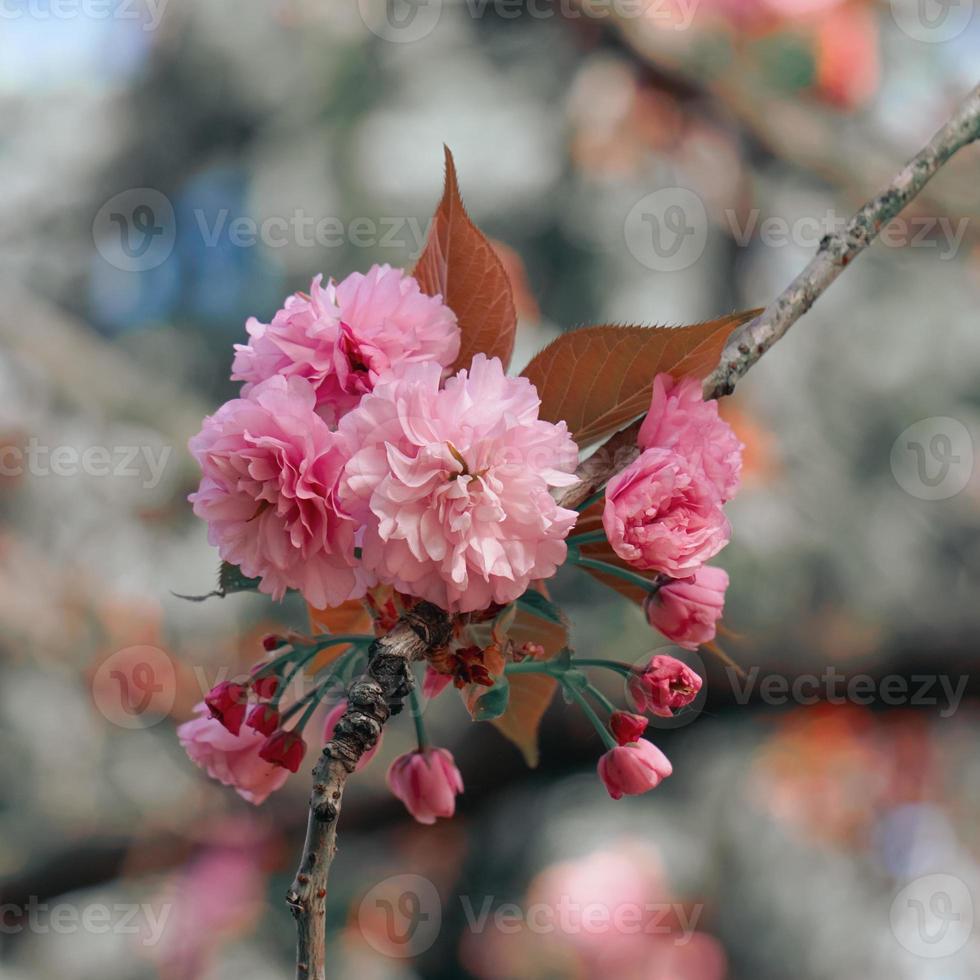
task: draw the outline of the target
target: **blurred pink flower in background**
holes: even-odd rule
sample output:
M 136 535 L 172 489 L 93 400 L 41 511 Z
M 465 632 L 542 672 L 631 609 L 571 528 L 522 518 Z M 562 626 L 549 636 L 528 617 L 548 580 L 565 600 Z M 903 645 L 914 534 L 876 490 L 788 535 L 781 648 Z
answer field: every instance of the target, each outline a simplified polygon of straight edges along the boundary
M 431 824 L 438 818 L 448 818 L 454 816 L 456 795 L 463 792 L 463 781 L 450 752 L 442 748 L 428 748 L 399 756 L 392 764 L 387 775 L 387 782 L 390 789 L 404 804 L 414 818 L 420 823 Z
M 696 571 L 693 576 L 668 582 L 646 599 L 644 607 L 649 623 L 666 637 L 684 649 L 695 650 L 699 645 L 710 642 L 716 636 L 716 625 L 723 612 L 725 595 L 729 582 L 728 574 L 722 569 L 706 565 Z
M 362 545 L 364 567 L 403 593 L 424 598 L 452 612 L 471 611 L 517 599 L 534 579 L 550 577 L 566 558 L 565 539 L 578 514 L 556 504 L 549 490 L 576 482 L 577 449 L 564 423 L 554 424 L 538 419 L 539 398 L 528 380 L 505 376 L 500 360 L 477 354 L 470 369 L 461 371 L 440 388 L 441 368 L 433 363 L 409 366 L 402 379 L 381 385 L 341 421 L 340 429 L 353 454 L 339 488 L 342 503 L 364 528 Z
M 255 387 L 246 398 L 229 401 L 204 420 L 202 431 L 190 440 L 189 447 L 204 472 L 199 489 L 190 496 L 196 515 L 208 522 L 208 539 L 224 560 L 237 565 L 246 576 L 261 578 L 260 589 L 280 599 L 288 588 L 296 588 L 319 609 L 365 593 L 365 582 L 354 567 L 354 525 L 336 505 L 335 486 L 347 458 L 340 439 L 314 411 L 314 390 L 301 378 L 275 376 Z
M 716 555 L 729 541 L 731 529 L 714 486 L 698 466 L 669 449 L 654 448 L 645 450 L 640 457 L 610 480 L 606 488 L 603 525 L 612 548 L 621 558 L 639 568 L 663 573 L 675 577 L 684 577 L 693 573 L 705 562 Z
M 439 298 L 423 295 L 416 280 L 401 270 L 375 265 L 365 275 L 356 271 L 335 285 L 331 280 L 325 287 L 319 274 L 312 282 L 309 295 L 297 293 L 289 297 L 268 325 L 250 317 L 247 326 L 250 343 L 237 346 L 231 378 L 244 381 L 243 394 L 272 375 L 299 376 L 313 384 L 318 412 L 332 426 L 383 378 L 411 363 L 433 361 L 445 368 L 453 363 L 460 348 L 460 333 L 454 313 Z
M 701 906 L 681 904 L 670 889 L 657 851 L 642 841 L 622 840 L 585 856 L 552 864 L 537 875 L 528 888 L 523 906 L 528 911 L 520 929 L 471 931 L 463 936 L 461 955 L 467 970 L 487 980 L 505 976 L 521 980 L 539 980 L 557 976 L 599 980 L 723 980 L 727 966 L 724 950 L 712 936 L 697 930 L 703 916 Z
M 676 383 L 668 373 L 655 377 L 649 411 L 641 426 L 637 441 L 641 449 L 661 448 L 673 450 L 694 465 L 700 467 L 723 501 L 732 500 L 739 487 L 743 446 L 728 423 L 720 418 L 717 400 L 703 401 L 702 382 L 696 378 L 684 378 Z
M 271 793 L 282 787 L 289 774 L 286 769 L 269 763 L 260 758 L 258 752 L 266 739 L 264 735 L 246 726 L 235 736 L 216 719 L 211 717 L 203 702 L 196 706 L 197 717 L 178 726 L 177 733 L 181 743 L 191 760 L 222 784 L 234 787 L 237 793 L 249 802 L 258 805 L 264 802 Z

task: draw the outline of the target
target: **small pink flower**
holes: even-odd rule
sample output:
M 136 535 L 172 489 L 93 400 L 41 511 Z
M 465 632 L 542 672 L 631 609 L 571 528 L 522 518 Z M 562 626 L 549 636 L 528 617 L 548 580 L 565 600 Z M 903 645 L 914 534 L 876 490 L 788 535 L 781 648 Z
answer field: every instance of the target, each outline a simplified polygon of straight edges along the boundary
M 437 297 L 425 296 L 414 277 L 385 265 L 372 267 L 366 275 L 355 272 L 337 284 L 322 285 L 322 275 L 313 279 L 309 295 L 295 293 L 267 325 L 252 317 L 247 324 L 250 343 L 236 346 L 232 379 L 246 381 L 242 394 L 247 394 L 251 387 L 274 375 L 299 376 L 309 381 L 315 390 L 317 410 L 332 426 L 383 378 L 414 362 L 434 361 L 444 368 L 452 364 L 459 352 L 460 334 L 454 313 Z
M 260 747 L 259 752 L 260 757 L 268 762 L 292 772 L 297 772 L 305 754 L 307 746 L 301 735 L 295 731 L 279 729 L 268 736 Z
M 639 740 L 647 728 L 649 723 L 647 717 L 623 711 L 614 711 L 610 718 L 610 728 L 616 740 L 621 746 Z
M 599 760 L 598 773 L 612 799 L 619 799 L 624 795 L 638 795 L 654 788 L 672 773 L 672 766 L 663 752 L 646 739 L 609 749 Z
M 388 771 L 387 782 L 393 794 L 401 800 L 414 818 L 420 823 L 433 824 L 437 817 L 450 819 L 455 813 L 455 796 L 463 791 L 463 781 L 450 752 L 442 748 L 430 748 L 405 754 L 395 759 Z
M 539 398 L 528 380 L 505 376 L 500 360 L 477 354 L 469 370 L 461 370 L 440 389 L 441 369 L 437 363 L 409 365 L 401 379 L 380 385 L 340 422 L 352 454 L 339 488 L 342 504 L 364 528 L 362 544 L 364 568 L 401 592 L 428 600 L 450 612 L 472 611 L 511 602 L 525 592 L 532 580 L 551 577 L 567 556 L 565 539 L 578 514 L 555 504 L 550 489 L 573 484 L 578 452 L 563 423 L 555 424 L 538 419 Z
M 335 705 L 326 716 L 323 734 L 323 742 L 325 743 L 331 740 L 337 723 L 346 711 L 348 707 L 348 703 L 345 699 Z M 359 772 L 367 766 L 381 747 L 382 735 L 378 739 L 374 746 L 362 755 L 357 764 L 355 771 Z
M 198 491 L 190 495 L 195 514 L 208 522 L 208 537 L 223 559 L 240 567 L 244 575 L 261 578 L 260 589 L 280 599 L 288 587 L 298 589 L 311 604 L 322 609 L 364 594 L 366 583 L 354 566 L 354 523 L 338 508 L 334 490 L 347 458 L 340 439 L 314 412 L 314 392 L 307 382 L 299 378 L 273 377 L 254 388 L 247 397 L 228 402 L 204 421 L 202 431 L 190 440 L 190 448 L 202 468 L 203 477 Z
M 685 378 L 676 383 L 669 374 L 658 374 L 654 381 L 651 406 L 639 432 L 638 441 L 641 449 L 659 448 L 673 450 L 693 464 L 700 467 L 722 501 L 730 500 L 737 491 L 740 479 L 743 446 L 728 423 L 719 417 L 717 400 L 703 401 L 702 382 L 694 378 Z
M 731 529 L 714 487 L 699 468 L 670 449 L 646 449 L 640 457 L 609 481 L 606 489 L 603 524 L 608 540 L 616 554 L 638 568 L 660 572 L 676 578 L 690 575 L 728 543 Z
M 226 681 L 218 684 L 207 693 L 204 702 L 212 717 L 225 727 L 231 734 L 238 735 L 247 710 L 247 689 L 241 684 Z
M 669 655 L 660 654 L 653 657 L 643 669 L 632 674 L 628 682 L 628 689 L 635 702 L 638 710 L 650 712 L 660 717 L 672 717 L 674 711 L 687 706 L 695 699 L 702 686 L 702 678 L 684 663 Z
M 209 776 L 228 786 L 233 786 L 238 794 L 251 803 L 259 805 L 273 792 L 281 788 L 288 776 L 287 771 L 263 761 L 257 753 L 266 737 L 246 726 L 238 735 L 233 735 L 216 719 L 211 716 L 203 701 L 196 706 L 197 717 L 179 726 L 177 732 L 180 741 L 190 759 L 198 766 L 205 769 Z
M 725 594 L 730 579 L 723 569 L 705 565 L 696 571 L 692 577 L 668 582 L 646 600 L 645 609 L 649 623 L 668 639 L 685 649 L 694 650 L 700 645 L 710 642 L 716 636 L 716 624 L 723 612 Z

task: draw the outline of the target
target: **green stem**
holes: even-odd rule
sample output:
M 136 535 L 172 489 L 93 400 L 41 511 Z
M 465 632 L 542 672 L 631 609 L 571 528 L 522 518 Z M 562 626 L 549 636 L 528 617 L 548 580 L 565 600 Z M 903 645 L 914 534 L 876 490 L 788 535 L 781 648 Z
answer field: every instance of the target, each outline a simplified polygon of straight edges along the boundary
M 410 692 L 410 709 L 412 713 L 414 723 L 419 747 L 419 751 L 424 752 L 428 748 L 429 743 L 422 718 L 422 713 L 420 699 L 418 694 L 417 687 L 413 686 Z
M 291 671 L 284 676 L 277 695 L 271 702 L 272 706 L 278 709 L 281 699 L 298 674 L 316 655 L 329 647 L 344 644 L 351 644 L 351 649 L 340 656 L 333 666 L 332 673 L 336 673 L 341 664 L 345 663 L 351 655 L 357 653 L 365 642 L 375 640 L 373 636 L 354 634 L 332 636 L 325 638 L 325 642 L 319 642 L 308 649 L 296 660 Z
M 560 677 L 565 673 L 567 668 L 553 664 L 549 661 L 535 661 L 530 660 L 514 663 L 507 663 L 504 668 L 505 674 L 548 674 L 556 677 Z
M 612 670 L 625 677 L 633 673 L 633 669 L 627 664 L 617 661 L 613 661 L 597 658 L 573 658 L 572 665 L 578 667 L 594 667 Z
M 604 530 L 593 531 L 571 536 L 568 540 L 569 545 L 575 545 L 576 547 L 587 544 L 601 542 L 606 540 L 606 534 Z
M 590 694 L 608 711 L 611 713 L 619 709 L 597 688 L 590 684 L 588 689 Z
M 649 592 L 655 591 L 656 587 L 652 581 L 628 570 L 602 561 L 573 555 L 572 560 L 578 566 L 618 577 Z
M 573 684 L 563 684 L 564 688 L 581 709 L 599 734 L 607 749 L 613 749 L 617 747 L 617 743 L 605 725 L 600 719 L 586 699 Z
M 586 510 L 595 503 L 600 500 L 605 496 L 605 488 L 603 487 L 596 491 L 574 509 L 581 513 Z

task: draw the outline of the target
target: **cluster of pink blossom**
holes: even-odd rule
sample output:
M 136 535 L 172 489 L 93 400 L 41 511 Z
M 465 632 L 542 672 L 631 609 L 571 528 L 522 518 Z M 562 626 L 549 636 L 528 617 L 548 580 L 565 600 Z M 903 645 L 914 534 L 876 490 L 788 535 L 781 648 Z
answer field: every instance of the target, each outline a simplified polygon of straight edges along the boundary
M 602 523 L 615 554 L 637 569 L 656 573 L 668 580 L 651 593 L 645 607 L 649 622 L 675 644 L 691 650 L 714 639 L 729 579 L 725 570 L 705 564 L 730 541 L 731 528 L 722 506 L 735 495 L 739 485 L 742 445 L 729 425 L 719 417 L 716 401 L 703 401 L 700 381 L 692 377 L 676 381 L 664 373 L 654 379 L 652 404 L 637 436 L 642 455 L 608 482 Z
M 260 589 L 278 598 L 290 587 L 321 609 L 363 595 L 368 587 L 379 582 L 457 613 L 516 600 L 534 579 L 550 577 L 566 558 L 565 540 L 578 515 L 555 504 L 550 489 L 573 483 L 578 451 L 565 426 L 539 420 L 537 392 L 526 379 L 506 376 L 499 360 L 478 354 L 469 366 L 445 378 L 461 347 L 456 318 L 439 297 L 424 296 L 414 278 L 384 265 L 324 286 L 318 276 L 309 295 L 293 295 L 268 324 L 249 321 L 250 344 L 237 347 L 233 377 L 245 381 L 241 395 L 208 417 L 189 445 L 204 474 L 199 490 L 190 497 L 221 557 L 260 581 Z
M 559 506 L 552 491 L 574 484 L 579 452 L 565 425 L 539 419 L 539 395 L 527 378 L 507 376 L 500 360 L 480 353 L 453 374 L 462 341 L 455 316 L 439 296 L 426 296 L 413 277 L 385 265 L 334 283 L 315 278 L 308 293 L 291 296 L 268 324 L 249 320 L 249 344 L 237 346 L 232 378 L 244 382 L 240 396 L 219 407 L 189 444 L 204 474 L 191 502 L 222 557 L 276 598 L 293 588 L 318 609 L 361 598 L 373 603 L 380 588 L 407 600 L 425 599 L 452 614 L 493 614 L 563 565 L 578 512 Z M 608 482 L 603 517 L 605 535 L 619 559 L 652 576 L 647 619 L 676 644 L 692 649 L 713 639 L 728 581 L 725 571 L 706 565 L 730 539 L 723 505 L 738 489 L 742 446 L 693 378 L 676 381 L 665 374 L 654 379 L 652 405 L 639 433 L 640 457 Z M 301 732 L 324 695 L 319 692 L 281 712 L 283 667 L 300 672 L 317 650 L 299 653 L 283 640 L 268 638 L 272 661 L 258 665 L 244 683 L 225 682 L 214 688 L 179 734 L 192 760 L 257 804 L 301 766 L 307 747 Z M 608 728 L 598 723 L 609 750 L 599 762 L 599 775 L 614 799 L 650 790 L 672 772 L 666 756 L 642 736 L 648 724 L 643 715 L 613 710 Z M 418 821 L 451 816 L 463 782 L 448 750 L 423 746 L 392 763 L 387 783 Z M 636 709 L 668 716 L 695 698 L 702 680 L 679 661 L 662 655 L 628 676 Z M 448 684 L 492 686 L 507 667 L 499 644 L 493 650 L 500 663 L 489 669 L 485 651 L 460 634 L 441 665 L 430 662 L 426 688 L 432 696 Z M 323 741 L 329 740 L 346 707 L 341 701 L 326 718 Z M 363 654 L 371 636 L 337 639 Z

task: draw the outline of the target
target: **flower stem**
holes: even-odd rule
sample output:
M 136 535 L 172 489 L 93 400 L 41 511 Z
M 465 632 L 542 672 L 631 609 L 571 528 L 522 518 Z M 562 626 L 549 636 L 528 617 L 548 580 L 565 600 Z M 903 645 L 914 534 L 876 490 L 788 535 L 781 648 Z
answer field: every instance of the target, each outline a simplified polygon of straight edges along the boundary
M 613 749 L 617 747 L 617 743 L 605 725 L 600 719 L 586 699 L 574 684 L 564 683 L 564 688 L 569 695 L 578 705 L 597 731 L 607 749 Z
M 586 510 L 595 503 L 602 499 L 605 495 L 605 487 L 599 489 L 592 494 L 584 501 L 575 508 L 580 513 Z
M 417 687 L 413 686 L 410 692 L 410 706 L 417 736 L 419 751 L 423 752 L 427 750 L 429 744 L 422 717 L 422 712 L 420 700 L 418 694 Z
M 612 670 L 625 677 L 633 673 L 633 668 L 629 665 L 619 661 L 614 661 L 598 658 L 573 658 L 572 665 L 578 667 L 594 667 Z
M 597 688 L 591 684 L 590 684 L 588 688 L 589 693 L 608 711 L 611 713 L 619 709 Z
M 618 577 L 649 592 L 655 591 L 656 587 L 652 581 L 636 573 L 612 564 L 594 559 L 585 558 L 575 554 L 571 560 L 578 566 Z
M 594 543 L 602 542 L 606 540 L 606 534 L 604 530 L 596 530 L 572 536 L 568 539 L 568 544 L 578 546 Z

